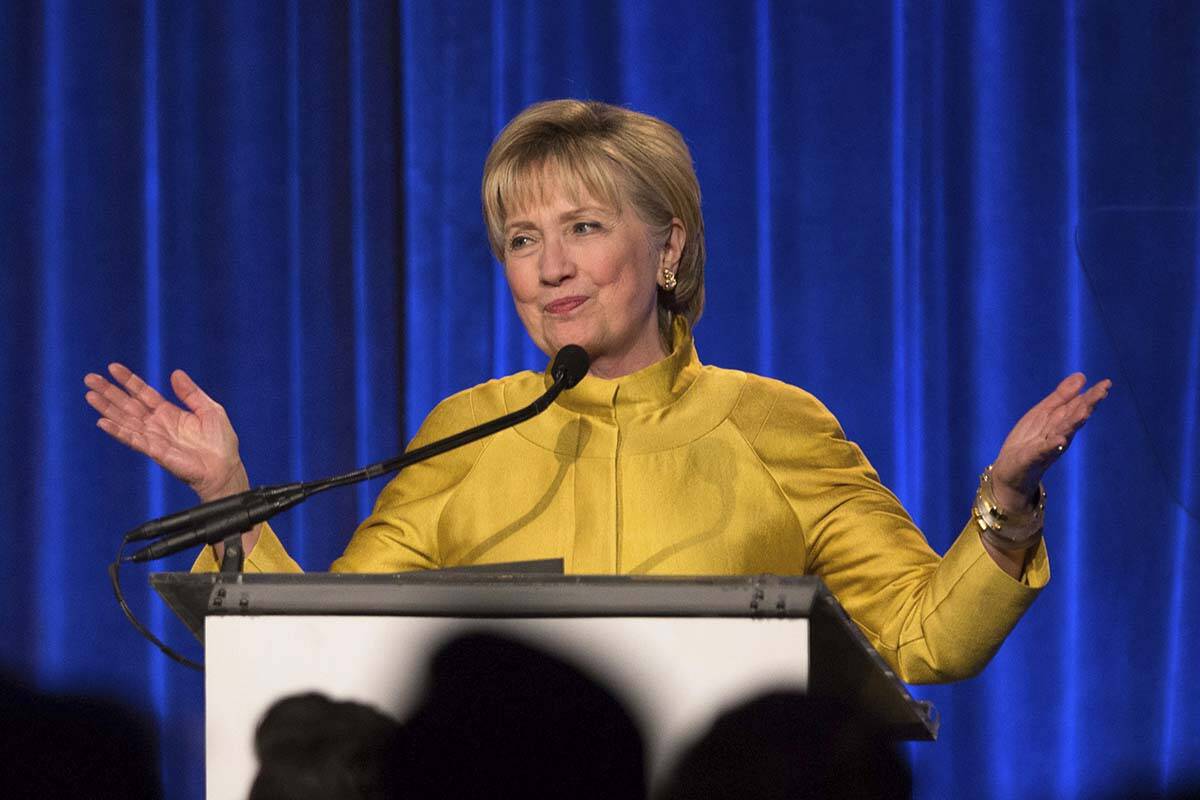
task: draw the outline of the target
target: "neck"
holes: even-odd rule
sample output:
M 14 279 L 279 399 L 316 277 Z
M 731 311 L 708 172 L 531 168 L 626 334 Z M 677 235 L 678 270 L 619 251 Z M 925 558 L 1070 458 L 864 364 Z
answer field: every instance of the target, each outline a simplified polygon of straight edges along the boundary
M 617 379 L 637 372 L 665 358 L 668 354 L 660 341 L 656 339 L 655 345 L 624 353 L 619 356 L 600 356 L 593 361 L 590 367 L 589 372 L 597 377 L 607 380 Z

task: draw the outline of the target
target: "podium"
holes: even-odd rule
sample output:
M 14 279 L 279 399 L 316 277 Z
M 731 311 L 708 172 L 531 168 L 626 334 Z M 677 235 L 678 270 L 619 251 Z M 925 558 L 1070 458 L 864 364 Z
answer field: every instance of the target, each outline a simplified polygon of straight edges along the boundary
M 265 711 L 280 698 L 309 690 L 369 704 L 402 719 L 413 709 L 426 682 L 429 655 L 459 635 L 481 632 L 514 639 L 564 660 L 611 689 L 626 703 L 644 735 L 651 783 L 719 713 L 770 690 L 789 690 L 838 699 L 870 713 L 896 739 L 935 740 L 939 723 L 932 705 L 913 698 L 818 578 L 773 576 L 697 577 L 577 576 L 552 574 L 537 562 L 497 572 L 468 569 L 386 575 L 338 574 L 153 574 L 151 584 L 206 648 L 206 773 L 209 798 L 245 798 L 257 769 L 253 748 L 254 729 Z

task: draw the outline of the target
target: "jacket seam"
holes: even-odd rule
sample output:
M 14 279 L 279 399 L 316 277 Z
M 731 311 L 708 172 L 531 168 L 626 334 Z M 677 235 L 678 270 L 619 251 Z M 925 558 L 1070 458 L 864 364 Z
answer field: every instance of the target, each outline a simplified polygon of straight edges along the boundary
M 794 507 L 773 472 L 763 459 L 755 446 L 755 441 L 765 427 L 766 422 L 778 402 L 778 395 L 776 395 L 763 418 L 753 439 L 748 438 L 739 426 L 732 421 L 733 412 L 726 418 L 745 443 L 757 462 L 773 483 L 787 507 L 791 511 L 801 535 L 801 540 L 804 544 L 804 574 L 810 574 L 808 569 L 810 552 L 805 528 Z M 737 400 L 732 408 L 736 410 L 751 380 L 747 379 L 744 383 Z
M 779 401 L 779 392 L 773 393 L 772 402 L 760 421 L 753 437 L 748 440 L 748 444 L 754 449 L 758 438 L 762 433 L 770 416 L 773 412 Z M 734 408 L 741 402 L 742 396 L 752 380 L 747 377 Z
M 942 597 L 925 615 L 921 616 L 920 621 L 922 634 L 911 639 L 899 643 L 896 648 L 897 652 L 900 648 L 922 640 L 926 638 L 923 632 L 925 623 L 937 612 L 941 605 L 947 601 L 959 583 L 963 580 L 966 575 L 978 562 L 980 558 L 986 556 L 986 552 L 976 556 L 959 574 L 953 581 Z

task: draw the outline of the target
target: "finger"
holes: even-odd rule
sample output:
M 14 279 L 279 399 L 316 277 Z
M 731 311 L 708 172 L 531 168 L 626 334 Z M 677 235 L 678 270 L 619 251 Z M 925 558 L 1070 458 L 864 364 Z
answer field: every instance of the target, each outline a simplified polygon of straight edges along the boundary
M 86 373 L 83 379 L 84 384 L 91 389 L 97 390 L 106 385 L 112 385 L 102 376 L 96 373 Z
M 1069 447 L 1074 437 L 1090 418 L 1093 407 L 1083 404 L 1074 409 L 1071 414 L 1058 421 L 1055 427 L 1046 431 L 1038 443 L 1039 457 L 1047 459 L 1051 463 L 1063 454 Z
M 85 398 L 98 412 L 105 413 L 103 408 L 93 401 L 93 397 L 104 401 L 105 406 L 115 406 L 124 398 L 128 398 L 127 394 L 119 387 L 111 383 L 102 376 L 95 373 L 89 373 L 84 376 L 83 381 L 90 391 L 85 394 Z
M 176 369 L 170 376 L 172 388 L 175 394 L 191 411 L 196 412 L 203 408 L 217 405 L 215 401 L 182 369 Z
M 111 394 L 115 393 L 124 395 L 125 393 L 119 386 L 112 383 L 103 376 L 96 373 L 89 373 L 84 376 L 83 382 L 88 388 L 101 394 Z
M 1052 434 L 1071 426 L 1080 417 L 1086 415 L 1088 408 L 1085 395 L 1078 395 L 1052 411 L 1043 428 L 1044 433 Z
M 1063 388 L 1081 390 L 1082 382 L 1073 382 L 1071 378 L 1082 378 L 1082 373 L 1076 373 L 1063 381 L 1047 401 L 1061 402 L 1058 406 L 1042 408 L 1043 416 L 1038 427 L 1043 435 L 1072 428 L 1080 418 L 1086 419 L 1099 401 L 1106 395 L 1111 382 L 1106 380 L 1097 383 L 1085 392 L 1078 391 L 1068 399 L 1062 395 Z
M 113 378 L 118 384 L 123 386 L 134 374 L 129 368 L 119 362 L 113 362 L 108 365 L 108 371 Z
M 1090 413 L 1084 404 L 1073 404 L 1070 412 L 1057 417 L 1052 424 L 1047 426 L 1039 443 L 1043 450 L 1056 448 L 1061 445 L 1065 450 L 1074 434 L 1082 427 L 1089 417 Z
M 1023 436 L 1036 435 L 1046 429 L 1047 424 L 1054 412 L 1076 397 L 1085 380 L 1083 373 L 1073 373 L 1062 380 L 1053 391 L 1035 404 L 1018 422 L 1012 432 Z
M 1097 383 L 1086 392 L 1078 396 L 1053 414 L 1047 428 L 1051 431 L 1072 433 L 1078 430 L 1091 415 L 1100 401 L 1106 397 L 1111 386 L 1111 381 L 1106 380 Z
M 1109 395 L 1112 387 L 1112 381 L 1108 378 L 1097 383 L 1086 392 L 1085 395 L 1089 409 L 1093 409 L 1104 399 Z
M 1086 382 L 1086 378 L 1083 373 L 1077 372 L 1065 377 L 1052 392 L 1037 405 L 1049 408 L 1055 408 L 1068 402 L 1077 396 Z
M 106 401 L 110 407 L 117 409 L 125 416 L 132 419 L 142 419 L 152 412 L 136 398 L 127 393 L 123 388 L 110 382 L 98 375 L 91 374 L 85 377 L 85 383 L 94 392 Z
M 148 384 L 136 374 L 123 365 L 117 363 L 109 364 L 109 371 L 125 389 L 127 392 L 152 411 L 162 405 L 167 403 L 160 393 Z
M 104 418 L 114 421 L 131 428 L 138 427 L 143 424 L 142 418 L 132 416 L 101 394 L 95 391 L 90 391 L 85 394 L 85 401 Z M 131 400 L 128 402 L 136 402 Z

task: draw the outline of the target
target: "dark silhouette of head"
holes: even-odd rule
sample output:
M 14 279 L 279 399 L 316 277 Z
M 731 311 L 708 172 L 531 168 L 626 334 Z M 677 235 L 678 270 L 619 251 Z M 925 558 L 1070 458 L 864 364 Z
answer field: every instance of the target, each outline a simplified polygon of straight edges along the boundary
M 373 708 L 354 702 L 337 702 L 315 692 L 285 698 L 270 708 L 258 726 L 254 743 L 261 767 L 250 792 L 250 800 L 379 800 L 398 796 L 399 766 L 395 759 L 399 724 Z
M 645 796 L 644 746 L 638 728 L 620 700 L 574 665 L 519 642 L 487 634 L 470 634 L 451 641 L 433 656 L 426 698 L 404 725 L 405 752 L 412 769 L 406 771 L 405 797 L 502 797 L 641 798 Z
M 800 694 L 779 692 L 764 695 L 721 715 L 706 734 L 683 755 L 657 793 L 658 800 L 746 797 L 769 800 L 877 798 L 883 800 L 912 797 L 911 773 L 897 749 L 866 716 L 839 702 Z

